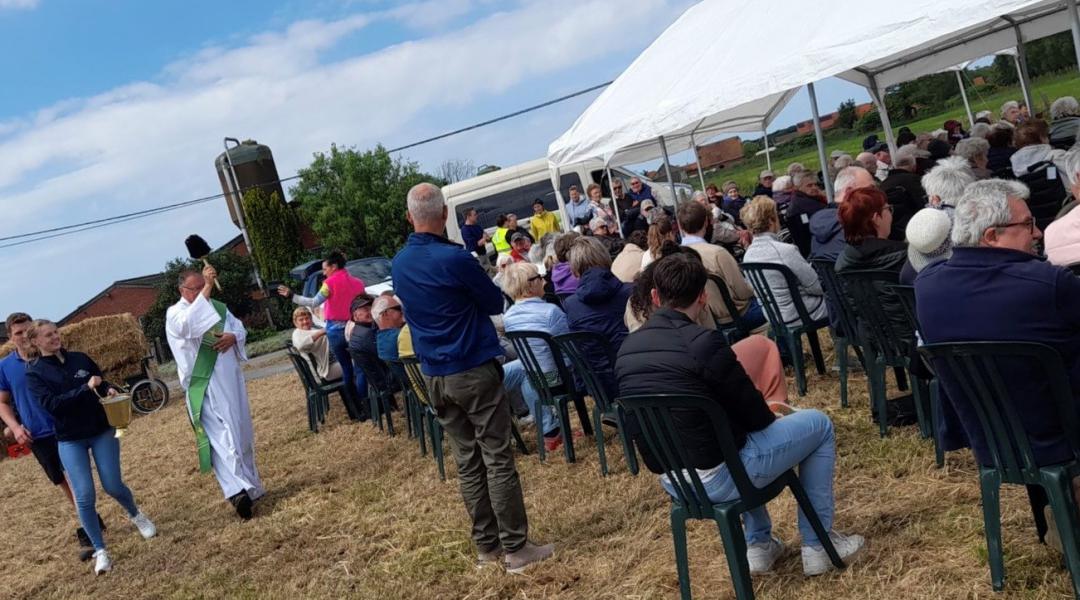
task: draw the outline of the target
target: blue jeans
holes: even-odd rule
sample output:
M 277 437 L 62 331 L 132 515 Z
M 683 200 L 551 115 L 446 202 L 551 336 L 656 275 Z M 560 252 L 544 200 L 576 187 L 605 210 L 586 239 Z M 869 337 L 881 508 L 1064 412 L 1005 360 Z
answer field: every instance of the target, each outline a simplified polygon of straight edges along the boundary
M 367 399 L 367 389 L 363 374 L 354 368 L 348 348 L 348 342 L 344 334 L 345 323 L 338 321 L 331 321 L 326 324 L 326 336 L 332 353 L 342 369 L 343 390 L 344 395 L 343 399 L 348 415 L 351 419 L 359 419 L 366 411 L 363 401 Z M 350 387 L 350 381 L 356 384 Z
M 760 303 L 757 298 L 752 298 L 749 303 L 746 310 L 738 320 L 747 330 L 752 330 L 757 328 L 766 323 L 766 316 Z
M 834 509 L 833 478 L 835 459 L 835 439 L 832 423 L 824 413 L 813 409 L 804 409 L 778 419 L 766 428 L 749 434 L 745 445 L 739 453 L 751 483 L 757 487 L 763 487 L 789 469 L 798 466 L 798 476 L 825 530 L 832 531 Z M 763 506 L 743 513 L 745 536 L 748 545 L 769 541 L 771 534 L 771 522 L 767 509 Z M 710 499 L 715 502 L 725 502 L 735 500 L 740 497 L 726 465 L 722 464 L 711 478 L 703 479 L 703 484 Z M 798 523 L 803 545 L 820 548 L 819 540 L 800 508 L 798 515 Z M 674 496 L 675 489 L 666 478 L 662 476 L 661 483 L 667 492 Z
M 503 386 L 509 392 L 519 390 L 531 415 L 536 418 L 537 405 L 540 401 L 538 392 L 534 389 L 520 360 L 513 360 L 502 365 L 504 376 Z M 541 410 L 541 414 L 539 418 L 542 433 L 547 434 L 553 432 L 559 427 L 553 407 L 545 406 Z
M 96 509 L 95 486 L 91 469 L 89 454 L 92 453 L 103 489 L 121 504 L 130 516 L 134 517 L 138 512 L 132 493 L 122 480 L 119 454 L 120 450 L 119 440 L 114 437 L 115 431 L 112 427 L 105 432 L 93 438 L 70 441 L 58 441 L 58 449 L 60 458 L 68 477 L 75 502 L 80 523 L 90 539 L 95 550 L 103 550 L 105 546 Z

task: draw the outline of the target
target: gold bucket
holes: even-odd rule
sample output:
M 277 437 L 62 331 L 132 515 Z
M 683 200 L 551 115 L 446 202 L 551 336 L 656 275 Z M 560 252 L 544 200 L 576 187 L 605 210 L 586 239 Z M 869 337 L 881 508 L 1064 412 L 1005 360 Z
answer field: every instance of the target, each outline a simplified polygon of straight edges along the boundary
M 116 429 L 115 437 L 119 438 L 123 436 L 131 421 L 132 415 L 131 399 L 130 395 L 124 394 L 118 394 L 113 396 L 109 396 L 101 399 L 109 424 Z

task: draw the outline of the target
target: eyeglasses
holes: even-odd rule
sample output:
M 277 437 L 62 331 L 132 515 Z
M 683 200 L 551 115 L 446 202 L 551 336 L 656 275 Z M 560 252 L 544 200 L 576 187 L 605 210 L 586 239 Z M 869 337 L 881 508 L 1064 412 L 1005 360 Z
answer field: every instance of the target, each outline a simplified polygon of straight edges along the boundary
M 202 288 L 198 287 L 180 286 L 180 288 L 185 290 L 198 292 L 197 291 L 202 291 Z
M 543 279 L 543 276 L 539 274 L 533 276 L 528 278 L 528 282 L 532 282 Z
M 400 312 L 402 311 L 402 307 L 400 305 L 396 306 L 390 306 L 385 309 L 384 312 L 387 311 L 392 310 L 396 310 Z
M 1016 227 L 1020 226 L 1028 228 L 1030 234 L 1034 234 L 1035 228 L 1035 221 L 1032 219 L 1028 219 L 1023 221 L 1017 222 L 1012 222 L 999 225 L 996 225 L 995 228 L 1003 228 Z
M 893 205 L 887 204 L 883 207 L 883 211 L 886 211 L 890 213 L 890 214 L 894 212 L 894 208 Z

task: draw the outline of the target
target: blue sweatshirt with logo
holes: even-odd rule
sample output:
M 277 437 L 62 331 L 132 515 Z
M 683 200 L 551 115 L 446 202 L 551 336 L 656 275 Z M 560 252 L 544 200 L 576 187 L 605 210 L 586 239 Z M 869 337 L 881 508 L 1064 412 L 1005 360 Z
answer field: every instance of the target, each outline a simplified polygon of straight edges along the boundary
M 63 362 L 56 356 L 45 356 L 34 359 L 27 363 L 26 381 L 30 392 L 53 418 L 57 441 L 72 441 L 95 437 L 111 428 L 99 398 L 87 384 L 91 376 L 102 376 L 101 370 L 91 358 L 81 352 L 63 351 Z M 96 391 L 103 396 L 107 393 L 108 386 L 104 381 Z

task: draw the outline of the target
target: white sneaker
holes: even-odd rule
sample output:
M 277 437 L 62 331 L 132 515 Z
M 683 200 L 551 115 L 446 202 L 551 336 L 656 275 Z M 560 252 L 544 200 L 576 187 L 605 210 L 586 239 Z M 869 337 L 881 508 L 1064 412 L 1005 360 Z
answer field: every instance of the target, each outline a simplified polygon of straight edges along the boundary
M 94 569 L 95 576 L 105 572 L 111 571 L 112 563 L 106 551 L 104 549 L 93 552 L 93 556 L 95 560 Z
M 746 555 L 749 565 L 749 571 L 751 575 L 766 573 L 770 572 L 778 558 L 783 554 L 785 548 L 782 542 L 775 537 L 771 537 L 769 541 L 755 544 L 748 545 Z
M 150 519 L 145 514 L 140 511 L 136 516 L 129 518 L 137 528 L 144 539 L 149 539 L 155 536 L 157 532 L 156 527 Z
M 801 549 L 804 575 L 809 576 L 822 575 L 834 567 L 824 548 L 814 548 L 804 545 Z M 829 534 L 835 548 L 840 557 L 846 564 L 850 564 L 865 545 L 865 539 L 857 534 L 845 535 L 834 531 Z

